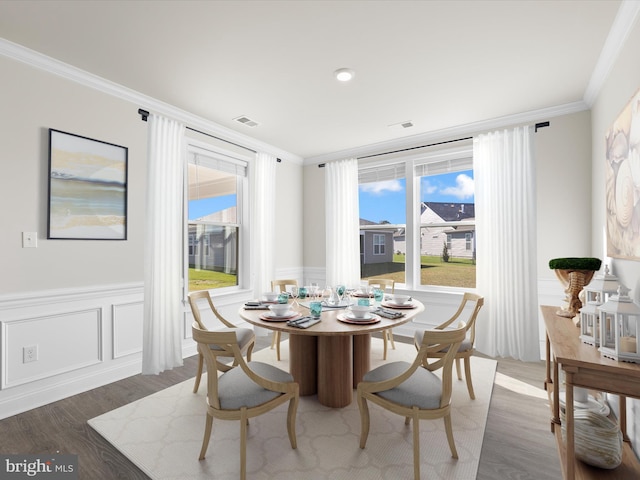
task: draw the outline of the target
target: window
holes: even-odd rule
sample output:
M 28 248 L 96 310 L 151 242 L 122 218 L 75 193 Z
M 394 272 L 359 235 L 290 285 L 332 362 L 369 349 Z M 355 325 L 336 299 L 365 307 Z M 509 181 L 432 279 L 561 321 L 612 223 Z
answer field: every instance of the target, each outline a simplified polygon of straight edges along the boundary
M 366 279 L 373 277 L 389 277 L 408 288 L 439 286 L 469 288 L 475 288 L 475 214 L 472 145 L 469 141 L 453 148 L 449 145 L 418 154 L 413 153 L 390 161 L 361 162 L 359 170 L 359 182 L 361 257 L 361 278 Z M 381 261 L 380 236 L 386 238 L 385 249 L 392 252 Z M 383 228 L 387 232 L 386 237 L 380 233 Z M 406 219 L 416 219 L 407 223 Z
M 240 266 L 242 256 L 240 238 L 242 233 L 246 188 L 247 162 L 219 151 L 213 151 L 190 145 L 188 151 L 187 225 L 188 233 L 187 264 L 188 291 L 236 287 L 240 284 L 239 280 Z
M 361 279 L 367 279 L 373 277 L 393 278 L 396 283 L 405 283 L 405 255 L 406 193 L 404 173 L 405 169 L 404 164 L 393 164 L 388 165 L 359 168 L 360 241 Z
M 373 245 L 374 249 L 373 251 L 374 255 L 384 255 L 385 253 L 385 235 L 381 234 L 374 234 L 373 237 Z

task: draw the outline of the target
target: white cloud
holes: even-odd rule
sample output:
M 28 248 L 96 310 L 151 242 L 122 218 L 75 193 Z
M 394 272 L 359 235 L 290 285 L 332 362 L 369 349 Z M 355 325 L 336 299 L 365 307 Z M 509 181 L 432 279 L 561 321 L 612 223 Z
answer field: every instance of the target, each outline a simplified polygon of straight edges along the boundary
M 387 181 L 383 181 L 371 183 L 360 184 L 360 188 L 362 192 L 370 193 L 376 195 L 381 195 L 387 192 L 395 192 L 402 191 L 403 187 L 401 183 L 397 180 L 389 180 Z
M 436 185 L 431 184 L 427 178 L 423 178 L 422 180 L 421 187 L 421 192 L 424 194 L 433 194 L 437 192 L 438 188 Z
M 461 199 L 469 198 L 473 196 L 475 190 L 474 183 L 474 179 L 465 174 L 461 174 L 456 177 L 456 186 L 447 187 L 440 192 L 445 195 L 451 195 Z

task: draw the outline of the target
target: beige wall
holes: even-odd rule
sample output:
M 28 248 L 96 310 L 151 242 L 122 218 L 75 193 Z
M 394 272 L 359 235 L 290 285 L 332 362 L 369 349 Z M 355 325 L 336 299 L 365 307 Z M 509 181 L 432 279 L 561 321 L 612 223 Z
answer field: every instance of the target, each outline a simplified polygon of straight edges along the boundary
M 0 57 L 3 87 L 0 91 L 0 103 L 2 110 L 0 117 L 0 155 L 2 166 L 0 185 L 3 207 L 0 246 L 3 273 L 0 277 L 0 294 L 41 290 L 139 282 L 143 282 L 143 255 L 145 204 L 146 136 L 147 124 L 141 121 L 134 105 L 4 57 Z M 48 144 L 48 128 L 55 129 L 119 145 L 128 147 L 128 237 L 126 241 L 93 241 L 47 240 Z M 38 248 L 22 248 L 21 235 L 22 231 L 36 231 L 38 235 Z
M 551 118 L 549 127 L 539 129 L 535 136 L 536 179 L 537 185 L 537 251 L 538 279 L 555 279 L 555 273 L 547 266 L 551 258 L 566 257 L 591 256 L 591 239 L 589 234 L 591 227 L 591 176 L 590 111 L 584 111 L 579 113 Z
M 305 213 L 303 221 L 303 229 L 304 255 L 303 260 L 305 268 L 319 268 L 324 269 L 326 260 L 325 211 L 325 183 L 324 168 L 320 168 L 316 165 L 308 165 L 304 167 L 304 187 L 303 198 Z

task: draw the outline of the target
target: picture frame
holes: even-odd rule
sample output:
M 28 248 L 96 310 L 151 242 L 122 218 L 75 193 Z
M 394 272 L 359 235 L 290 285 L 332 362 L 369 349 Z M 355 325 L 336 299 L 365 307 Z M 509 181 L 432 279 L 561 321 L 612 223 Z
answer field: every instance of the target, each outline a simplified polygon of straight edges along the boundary
M 54 129 L 49 129 L 49 179 L 47 239 L 87 240 L 127 240 L 127 214 L 128 148 L 114 144 Z
M 631 260 L 640 260 L 640 202 L 638 202 L 638 192 L 640 192 L 640 88 L 635 93 L 606 133 L 605 138 L 606 151 L 605 160 L 606 228 L 606 240 L 607 256 Z
M 640 88 L 631 98 L 618 117 L 605 134 L 606 153 L 605 158 L 605 180 L 607 236 L 607 256 L 629 260 L 640 260 L 640 202 L 638 202 L 638 193 L 640 189 Z

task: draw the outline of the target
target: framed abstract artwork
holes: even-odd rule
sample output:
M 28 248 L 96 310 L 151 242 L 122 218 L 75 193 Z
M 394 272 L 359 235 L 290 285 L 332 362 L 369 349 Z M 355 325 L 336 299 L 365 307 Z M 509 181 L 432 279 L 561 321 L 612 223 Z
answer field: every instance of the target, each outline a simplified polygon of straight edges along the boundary
M 49 195 L 48 202 L 49 210 L 47 239 L 123 240 L 127 239 L 127 174 L 128 148 L 53 129 L 49 129 Z
M 640 90 L 638 90 L 605 135 L 606 153 L 605 175 L 607 246 L 607 255 L 611 257 L 635 260 L 640 260 Z

